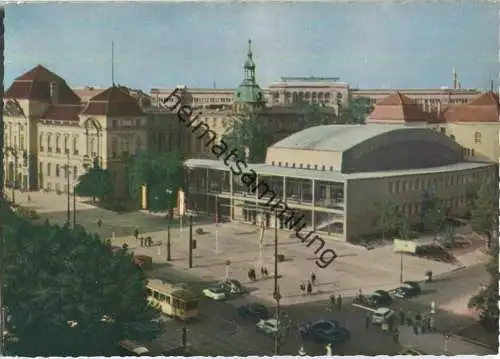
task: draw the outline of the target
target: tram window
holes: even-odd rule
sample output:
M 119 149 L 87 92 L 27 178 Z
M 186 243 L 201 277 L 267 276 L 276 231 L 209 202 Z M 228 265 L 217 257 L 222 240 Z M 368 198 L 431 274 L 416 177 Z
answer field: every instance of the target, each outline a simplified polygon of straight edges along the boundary
M 169 304 L 170 304 L 171 300 L 170 296 L 166 296 L 165 300 L 166 298 L 166 303 Z
M 159 300 L 165 302 L 166 300 L 166 296 L 163 294 L 159 294 Z
M 159 293 L 155 291 L 153 294 L 153 297 L 158 300 L 159 300 Z
M 147 294 L 150 298 L 152 296 L 152 292 L 151 289 L 148 288 L 147 290 Z
M 174 308 L 179 308 L 179 302 L 180 304 L 179 300 L 175 299 L 174 298 L 173 303 Z

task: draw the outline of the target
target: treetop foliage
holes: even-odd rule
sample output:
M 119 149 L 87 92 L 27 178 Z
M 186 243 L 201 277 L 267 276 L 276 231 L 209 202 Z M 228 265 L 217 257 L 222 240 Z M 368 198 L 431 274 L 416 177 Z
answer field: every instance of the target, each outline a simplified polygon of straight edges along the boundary
M 158 311 L 148 304 L 144 273 L 133 261 L 131 255 L 123 250 L 114 253 L 109 245 L 101 242 L 98 237 L 88 233 L 83 229 L 75 230 L 48 224 L 38 225 L 17 216 L 4 227 L 5 237 L 5 303 L 8 316 L 7 329 L 16 340 L 9 343 L 9 352 L 23 356 L 90 356 L 115 354 L 117 342 L 124 339 L 151 340 L 159 333 L 160 327 L 153 321 L 158 315 Z
M 102 199 L 113 192 L 113 184 L 108 170 L 100 167 L 99 163 L 95 161 L 92 167 L 85 173 L 79 177 L 77 185 L 75 186 L 75 190 L 76 194 L 80 196 L 97 198 Z

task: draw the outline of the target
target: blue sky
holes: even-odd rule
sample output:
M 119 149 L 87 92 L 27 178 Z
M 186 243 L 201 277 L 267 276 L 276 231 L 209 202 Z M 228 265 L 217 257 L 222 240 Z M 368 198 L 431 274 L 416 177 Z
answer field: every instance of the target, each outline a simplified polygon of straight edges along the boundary
M 212 4 L 202 3 L 106 4 L 10 4 L 6 6 L 6 86 L 25 71 L 40 63 L 65 78 L 70 85 L 110 86 L 111 80 L 111 41 L 115 42 L 115 80 L 121 84 L 149 91 L 153 87 L 169 87 L 182 84 L 194 87 L 212 87 L 215 80 L 217 87 L 236 87 L 242 78 L 248 38 L 252 37 L 257 70 L 257 80 L 263 88 L 283 76 L 335 76 L 355 87 L 370 88 L 388 87 L 397 88 L 422 88 L 451 86 L 452 66 L 456 66 L 464 87 L 488 88 L 490 79 L 498 80 L 498 16 L 499 4 L 474 2 L 447 2 L 399 3 L 224 3 Z

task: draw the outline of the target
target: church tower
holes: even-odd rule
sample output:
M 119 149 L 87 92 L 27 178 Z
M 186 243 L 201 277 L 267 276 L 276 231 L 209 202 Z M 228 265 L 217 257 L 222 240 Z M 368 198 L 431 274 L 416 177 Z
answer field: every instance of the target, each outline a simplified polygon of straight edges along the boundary
M 236 112 L 240 112 L 245 109 L 253 109 L 264 105 L 264 101 L 263 93 L 260 87 L 256 82 L 256 78 L 255 74 L 256 66 L 253 58 L 253 54 L 251 46 L 251 39 L 248 42 L 248 47 L 247 58 L 244 64 L 244 79 L 237 88 L 235 92 L 235 107 Z

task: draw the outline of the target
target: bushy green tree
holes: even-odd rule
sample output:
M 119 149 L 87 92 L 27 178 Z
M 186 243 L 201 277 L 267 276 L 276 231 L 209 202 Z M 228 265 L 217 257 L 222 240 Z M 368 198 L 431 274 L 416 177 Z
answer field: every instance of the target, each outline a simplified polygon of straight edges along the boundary
M 183 165 L 181 157 L 176 153 L 171 152 L 167 153 L 145 152 L 140 152 L 130 160 L 128 173 L 129 177 L 129 192 L 132 198 L 138 199 L 142 185 L 146 185 L 148 190 L 148 208 L 152 211 L 162 211 L 175 207 L 176 201 L 177 191 L 183 187 Z
M 397 210 L 397 206 L 393 202 L 387 201 L 379 202 L 375 203 L 377 213 L 376 222 L 376 226 L 377 230 L 381 232 L 384 240 L 387 233 L 395 232 L 397 230 L 400 218 L 400 216 Z
M 113 192 L 113 183 L 110 176 L 109 171 L 100 167 L 99 163 L 95 161 L 92 167 L 84 174 L 79 177 L 77 185 L 75 187 L 75 191 L 78 196 L 91 197 L 94 202 L 97 197 L 100 201 L 101 200 Z
M 339 110 L 339 116 L 338 122 L 344 124 L 364 124 L 368 116 L 370 115 L 374 108 L 372 104 L 370 99 L 366 97 L 359 97 L 355 98 L 349 95 L 347 100 L 347 104 L 343 106 L 339 98 L 338 104 Z
M 257 109 L 255 110 L 247 110 L 238 115 L 231 123 L 225 134 L 223 135 L 222 139 L 228 144 L 231 149 L 237 149 L 239 154 L 240 159 L 246 159 L 246 149 L 248 149 L 248 154 L 247 163 L 253 163 L 264 162 L 268 146 L 270 146 L 272 139 L 268 126 L 261 116 L 261 111 Z
M 116 344 L 123 339 L 151 340 L 159 334 L 161 326 L 155 321 L 159 312 L 148 304 L 144 273 L 133 261 L 131 255 L 124 251 L 113 252 L 110 246 L 100 241 L 98 237 L 88 234 L 82 229 L 76 230 L 47 224 L 37 225 L 21 218 L 9 222 L 5 229 L 5 303 L 8 315 L 7 330 L 16 340 L 9 342 L 9 352 L 16 356 L 103 356 L 116 354 Z
M 422 205 L 422 223 L 425 229 L 431 231 L 435 240 L 437 239 L 437 235 L 441 229 L 442 229 L 447 217 L 448 209 L 438 197 L 433 193 L 425 193 Z
M 475 232 L 486 237 L 487 246 L 491 247 L 494 234 L 498 229 L 498 202 L 499 200 L 498 185 L 491 181 L 482 182 L 478 189 L 477 194 L 473 203 L 471 211 L 471 226 Z
M 486 266 L 487 271 L 490 275 L 490 282 L 485 286 L 481 288 L 479 292 L 470 299 L 468 304 L 469 308 L 475 309 L 480 315 L 481 322 L 488 331 L 494 332 L 498 332 L 499 312 L 498 302 L 500 298 L 498 292 L 498 285 L 500 279 L 498 265 L 498 253 L 498 244 L 490 251 L 490 260 Z

